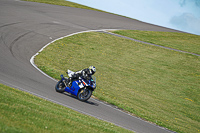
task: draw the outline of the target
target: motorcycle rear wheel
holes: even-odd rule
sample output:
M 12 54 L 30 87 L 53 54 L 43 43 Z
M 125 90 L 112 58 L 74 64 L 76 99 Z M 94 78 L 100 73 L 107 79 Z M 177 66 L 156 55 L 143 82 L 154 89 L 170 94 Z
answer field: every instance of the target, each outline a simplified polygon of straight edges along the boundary
M 83 88 L 82 90 L 78 92 L 77 98 L 81 101 L 86 101 L 90 98 L 92 94 L 92 90 L 91 90 L 87 88 L 86 87 L 85 92 Z
M 65 85 L 61 79 L 57 84 L 56 83 L 55 89 L 57 92 L 62 93 L 65 91 Z

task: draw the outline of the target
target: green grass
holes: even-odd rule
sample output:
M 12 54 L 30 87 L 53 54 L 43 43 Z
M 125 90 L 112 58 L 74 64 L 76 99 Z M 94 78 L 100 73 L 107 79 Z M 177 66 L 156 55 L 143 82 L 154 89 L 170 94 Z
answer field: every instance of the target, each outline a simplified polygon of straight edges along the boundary
M 35 132 L 42 133 L 56 133 L 69 132 L 78 133 L 83 132 L 81 133 L 88 132 L 86 133 L 92 132 L 90 133 L 98 132 L 113 133 L 120 132 L 118 133 L 125 132 L 132 132 L 119 127 L 118 127 L 113 124 L 99 120 L 72 110 L 60 105 L 55 104 L 22 91 L 0 84 L 0 132 L 3 133 L 37 133 Z
M 185 33 L 167 32 L 161 32 L 147 31 L 129 30 L 121 30 L 117 31 L 111 31 L 114 33 L 118 34 L 132 38 L 143 41 L 159 45 L 176 49 L 184 51 L 193 53 L 200 54 L 200 36 L 198 35 L 187 34 L 187 36 Z
M 68 37 L 57 41 L 47 47 L 36 57 L 35 62 L 39 68 L 51 76 L 58 79 L 60 74 L 64 74 L 67 69 L 75 71 L 94 65 L 97 69 L 96 75 L 97 79 L 97 88 L 93 93 L 95 97 L 117 106 L 134 114 L 135 115 L 162 126 L 178 132 L 199 132 L 200 128 L 200 66 L 200 57 L 161 48 L 140 43 L 129 40 L 106 34 L 94 32 L 84 33 Z M 193 35 L 188 34 L 182 34 L 181 38 L 177 38 L 177 41 L 182 38 Z M 162 35 L 174 35 L 174 33 L 167 33 L 163 32 Z M 170 38 L 165 38 L 175 44 L 176 44 L 174 40 Z M 156 35 L 159 33 L 148 31 L 151 33 Z M 143 31 L 144 36 L 147 32 Z

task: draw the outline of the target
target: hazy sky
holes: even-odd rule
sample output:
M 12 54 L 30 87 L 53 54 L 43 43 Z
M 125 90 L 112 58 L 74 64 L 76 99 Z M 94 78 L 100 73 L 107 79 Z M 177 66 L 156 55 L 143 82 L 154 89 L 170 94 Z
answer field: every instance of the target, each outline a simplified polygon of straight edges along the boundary
M 180 30 L 191 33 L 200 35 L 200 0 L 67 0 L 77 3 L 89 6 L 95 8 L 114 13 L 126 16 L 132 18 L 138 19 L 138 20 L 154 24 L 179 30 Z

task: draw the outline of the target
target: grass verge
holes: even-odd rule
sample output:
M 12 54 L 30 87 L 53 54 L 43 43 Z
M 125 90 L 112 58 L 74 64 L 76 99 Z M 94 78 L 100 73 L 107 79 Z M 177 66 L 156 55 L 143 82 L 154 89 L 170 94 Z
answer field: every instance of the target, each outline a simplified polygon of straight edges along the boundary
M 189 34 L 172 32 L 160 32 L 148 31 L 130 30 L 119 30 L 117 31 L 111 31 L 114 33 L 118 34 L 132 38 L 146 42 L 147 42 L 159 45 L 176 49 L 184 51 L 193 53 L 200 54 L 200 36 L 198 35 Z
M 47 47 L 36 57 L 35 62 L 39 68 L 51 76 L 58 79 L 60 74 L 64 74 L 67 69 L 75 71 L 94 65 L 97 69 L 96 75 L 97 79 L 97 88 L 93 94 L 99 99 L 117 106 L 151 122 L 178 132 L 199 132 L 200 128 L 200 89 L 200 62 L 199 57 L 191 55 L 144 44 L 106 34 L 94 32 L 84 33 L 68 37 L 57 41 Z M 191 36 L 188 34 L 183 34 L 181 38 Z M 173 33 L 167 33 L 163 32 L 162 34 L 175 34 Z M 170 42 L 172 38 L 165 38 Z M 157 32 L 149 32 L 152 34 L 157 34 Z M 146 34 L 145 30 L 142 34 Z M 176 38 L 178 42 L 180 38 Z
M 60 105 L 55 104 L 53 103 L 37 97 L 25 92 L 0 84 L 0 132 L 5 133 L 3 132 L 10 133 L 22 133 L 29 132 L 27 133 L 44 132 L 53 132 L 57 133 L 66 132 L 72 132 L 76 133 L 85 132 L 92 132 L 90 133 L 99 132 L 111 133 L 122 132 L 132 132 L 125 129 L 118 127 L 113 124 L 99 120 L 72 110 Z

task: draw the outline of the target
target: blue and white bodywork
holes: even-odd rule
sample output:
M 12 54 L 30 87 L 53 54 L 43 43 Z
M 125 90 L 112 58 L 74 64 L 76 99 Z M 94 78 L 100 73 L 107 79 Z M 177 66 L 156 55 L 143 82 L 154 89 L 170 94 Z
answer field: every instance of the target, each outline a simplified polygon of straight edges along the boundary
M 59 75 L 61 76 L 61 80 L 59 81 L 55 87 L 56 91 L 61 93 L 63 92 L 67 92 L 72 94 L 73 95 L 77 96 L 78 99 L 82 101 L 84 101 L 88 100 L 91 96 L 93 91 L 95 90 L 96 86 L 96 77 L 94 76 L 90 76 L 86 77 L 80 76 L 76 78 L 78 79 L 73 80 L 70 86 L 68 85 L 68 81 L 69 81 L 67 77 L 64 77 L 63 75 Z M 69 69 L 67 73 L 70 79 L 70 77 L 73 77 L 71 76 L 75 74 L 76 73 L 70 70 Z

